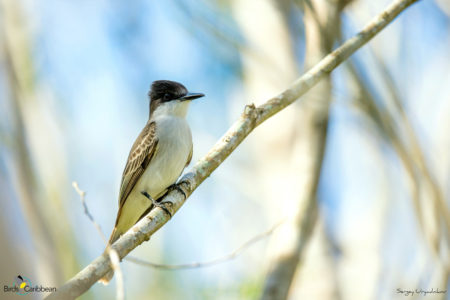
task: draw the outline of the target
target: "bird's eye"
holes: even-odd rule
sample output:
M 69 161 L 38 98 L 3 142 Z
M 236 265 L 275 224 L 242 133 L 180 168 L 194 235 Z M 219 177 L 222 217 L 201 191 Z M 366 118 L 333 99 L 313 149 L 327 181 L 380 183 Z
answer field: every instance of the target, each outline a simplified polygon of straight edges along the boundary
M 166 93 L 165 95 L 164 93 L 164 100 L 167 101 L 171 99 L 172 99 L 172 95 L 170 93 Z

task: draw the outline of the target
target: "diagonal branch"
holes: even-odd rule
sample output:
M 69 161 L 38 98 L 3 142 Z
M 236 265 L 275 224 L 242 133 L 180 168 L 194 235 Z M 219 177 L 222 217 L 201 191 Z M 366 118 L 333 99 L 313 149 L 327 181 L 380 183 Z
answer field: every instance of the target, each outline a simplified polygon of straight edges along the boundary
M 344 61 L 352 54 L 371 39 L 390 23 L 398 15 L 409 6 L 419 0 L 397 0 L 390 5 L 380 14 L 367 24 L 362 31 L 348 40 L 344 44 L 324 58 L 316 65 L 294 82 L 292 86 L 277 96 L 269 100 L 260 106 L 256 107 L 252 104 L 245 107 L 244 113 L 240 117 L 210 151 L 206 156 L 198 161 L 191 171 L 182 177 L 179 184 L 188 196 L 231 154 L 253 129 L 275 114 L 294 102 Z M 62 286 L 55 292 L 49 295 L 46 299 L 74 299 L 86 291 L 111 269 L 111 264 L 107 254 L 102 254 Z M 122 259 L 141 243 L 147 240 L 169 220 L 169 216 L 161 208 L 157 207 L 135 225 L 117 241 L 112 246 L 117 252 Z M 172 214 L 176 213 L 186 200 L 180 191 L 174 190 L 163 199 L 167 208 Z

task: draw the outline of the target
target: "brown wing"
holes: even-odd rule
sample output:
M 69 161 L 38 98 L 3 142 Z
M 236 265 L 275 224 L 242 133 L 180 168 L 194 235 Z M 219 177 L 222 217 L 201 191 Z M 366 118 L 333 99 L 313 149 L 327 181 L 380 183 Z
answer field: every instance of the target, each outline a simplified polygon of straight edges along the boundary
M 119 196 L 119 211 L 126 199 L 141 176 L 148 165 L 157 148 L 158 140 L 156 137 L 156 122 L 149 122 L 144 128 L 134 143 L 131 150 L 123 173 L 122 178 Z

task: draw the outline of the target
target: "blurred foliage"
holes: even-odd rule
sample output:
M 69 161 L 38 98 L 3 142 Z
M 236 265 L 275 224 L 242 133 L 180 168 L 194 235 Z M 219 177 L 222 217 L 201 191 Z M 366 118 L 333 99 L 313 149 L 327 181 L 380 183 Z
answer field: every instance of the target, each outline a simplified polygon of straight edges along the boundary
M 104 245 L 83 212 L 78 196 L 70 186 L 75 179 L 87 192 L 87 203 L 95 219 L 108 235 L 115 218 L 120 176 L 129 148 L 147 118 L 147 90 L 152 80 L 170 79 L 182 82 L 190 89 L 206 93 L 207 99 L 191 106 L 189 117 L 194 137 L 194 162 L 206 152 L 239 114 L 244 104 L 263 101 L 283 90 L 310 65 L 307 48 L 315 43 L 307 31 L 305 7 L 334 4 L 338 2 L 289 0 L 143 1 L 26 1 L 2 0 L 0 8 L 0 181 L 2 236 L 9 240 L 1 248 L 2 283 L 7 284 L 19 273 L 31 277 L 34 284 L 59 285 L 101 253 Z M 294 277 L 289 297 L 315 299 L 326 288 L 335 289 L 325 297 L 348 299 L 401 299 L 397 288 L 448 289 L 449 242 L 450 144 L 450 21 L 447 1 L 421 1 L 406 11 L 389 27 L 330 76 L 330 94 L 312 93 L 268 122 L 248 139 L 196 192 L 175 218 L 133 254 L 151 261 L 168 264 L 206 260 L 228 253 L 296 208 L 302 193 L 299 183 L 307 177 L 304 166 L 312 158 L 301 156 L 301 142 L 308 138 L 304 122 L 308 105 L 330 100 L 326 146 L 318 180 L 318 217 L 324 228 L 316 229 Z M 235 260 L 216 266 L 185 271 L 166 272 L 123 263 L 127 299 L 257 299 L 261 294 L 271 254 L 275 248 L 286 246 L 274 240 L 256 244 Z M 335 22 L 332 38 L 319 29 L 315 36 L 331 49 L 356 32 L 390 1 L 350 1 Z M 114 288 L 97 285 L 81 299 L 114 298 Z M 326 53 L 316 50 L 315 62 Z M 28 258 L 19 261 L 12 253 Z

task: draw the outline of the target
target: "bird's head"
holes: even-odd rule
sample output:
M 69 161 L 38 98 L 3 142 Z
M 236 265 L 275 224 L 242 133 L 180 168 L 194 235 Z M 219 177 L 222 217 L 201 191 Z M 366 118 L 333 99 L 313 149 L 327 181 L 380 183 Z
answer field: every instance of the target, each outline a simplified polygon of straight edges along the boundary
M 193 100 L 205 96 L 201 93 L 189 93 L 185 86 L 177 82 L 166 80 L 159 80 L 153 82 L 148 94 L 150 99 L 150 117 L 160 115 L 172 115 L 181 117 L 185 117 L 186 115 L 189 103 Z

